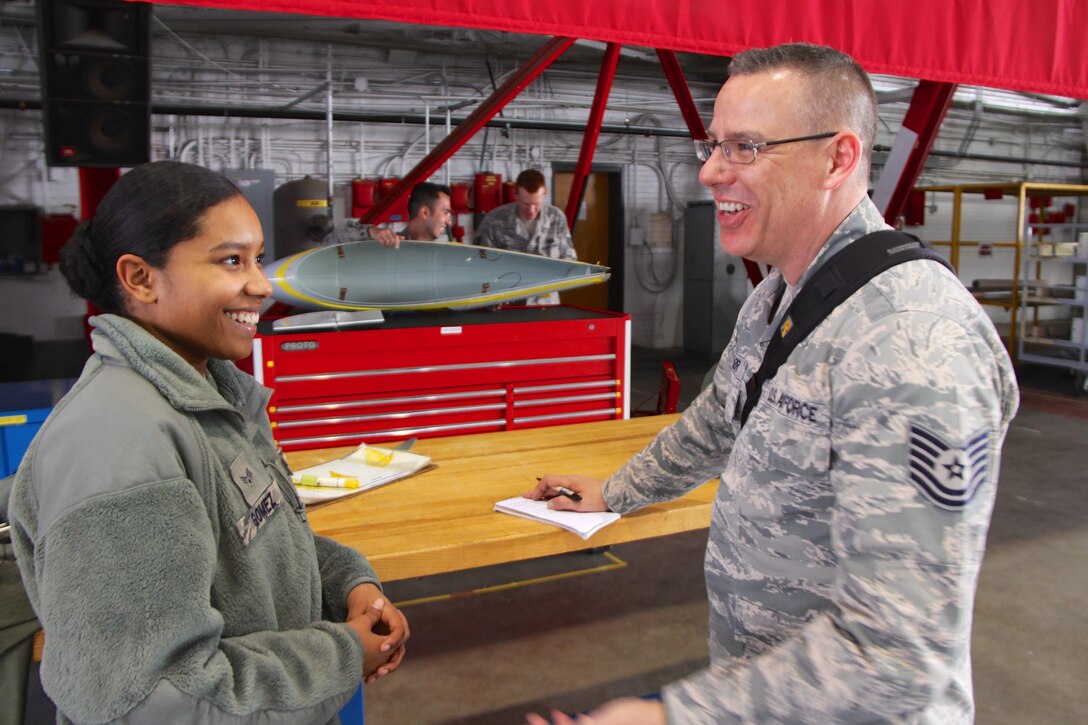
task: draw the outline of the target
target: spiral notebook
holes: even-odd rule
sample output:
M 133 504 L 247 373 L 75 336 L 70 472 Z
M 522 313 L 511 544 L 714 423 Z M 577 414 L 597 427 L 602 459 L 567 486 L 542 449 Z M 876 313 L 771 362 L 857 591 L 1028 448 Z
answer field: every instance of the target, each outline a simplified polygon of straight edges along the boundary
M 519 495 L 494 503 L 494 510 L 500 512 L 560 527 L 576 534 L 584 540 L 602 528 L 620 519 L 620 514 L 612 512 L 587 512 L 559 511 L 548 508 L 547 501 L 526 499 Z

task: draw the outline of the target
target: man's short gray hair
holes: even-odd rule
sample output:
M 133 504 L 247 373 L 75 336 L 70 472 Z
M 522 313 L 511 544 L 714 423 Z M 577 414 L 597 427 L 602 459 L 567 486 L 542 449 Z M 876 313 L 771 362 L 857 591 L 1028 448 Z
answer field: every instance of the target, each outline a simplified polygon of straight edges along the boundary
M 809 80 L 808 87 L 809 102 L 802 108 L 797 110 L 805 126 L 799 133 L 814 134 L 841 130 L 844 125 L 857 134 L 862 142 L 864 158 L 863 168 L 867 178 L 877 128 L 877 101 L 868 75 L 851 56 L 829 47 L 803 43 L 796 43 L 743 51 L 733 56 L 729 66 L 729 76 L 749 75 L 785 68 L 797 71 Z

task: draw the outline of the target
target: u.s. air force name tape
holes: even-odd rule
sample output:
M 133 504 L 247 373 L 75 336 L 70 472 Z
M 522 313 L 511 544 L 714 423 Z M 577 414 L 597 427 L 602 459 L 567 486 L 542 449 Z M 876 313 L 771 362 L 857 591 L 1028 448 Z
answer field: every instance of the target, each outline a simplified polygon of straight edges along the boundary
M 284 506 L 285 502 L 282 491 L 274 481 L 262 494 L 256 503 L 234 524 L 244 546 L 248 546 L 258 532 L 270 519 L 274 513 Z

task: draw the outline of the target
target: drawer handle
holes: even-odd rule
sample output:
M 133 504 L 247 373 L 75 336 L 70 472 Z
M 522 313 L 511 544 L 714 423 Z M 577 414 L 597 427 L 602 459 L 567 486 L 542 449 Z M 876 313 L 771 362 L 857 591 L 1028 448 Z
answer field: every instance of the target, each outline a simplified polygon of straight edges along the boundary
M 613 400 L 620 397 L 619 393 L 614 392 L 597 394 L 568 396 L 548 398 L 539 398 L 515 400 L 513 404 L 514 408 L 548 406 L 553 405 L 593 401 L 598 400 Z
M 622 414 L 622 409 L 618 408 L 605 408 L 593 410 L 574 412 L 532 416 L 527 416 L 513 419 L 512 424 L 517 425 L 528 423 L 575 419 L 602 416 L 613 416 Z
M 297 438 L 281 438 L 276 441 L 281 445 L 321 444 L 326 446 L 333 445 L 347 445 L 349 442 L 355 444 L 368 439 L 372 440 L 379 437 L 401 437 L 407 435 L 422 435 L 444 432 L 476 430 L 483 428 L 496 428 L 501 429 L 505 427 L 506 419 L 487 420 L 407 428 L 376 430 L 365 430 L 354 433 L 337 435 Z
M 611 361 L 616 359 L 615 353 L 533 359 L 525 359 L 449 364 L 438 364 L 425 366 L 390 368 L 336 372 L 282 375 L 276 378 L 276 384 L 301 381 L 323 381 L 359 377 L 382 376 L 396 374 L 423 374 L 471 370 L 566 364 L 605 361 Z

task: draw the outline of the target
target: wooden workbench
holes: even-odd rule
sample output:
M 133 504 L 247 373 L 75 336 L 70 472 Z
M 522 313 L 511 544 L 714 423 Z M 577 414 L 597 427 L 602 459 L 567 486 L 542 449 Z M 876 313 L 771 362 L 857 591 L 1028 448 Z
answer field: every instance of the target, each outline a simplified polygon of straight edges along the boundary
M 717 489 L 716 478 L 677 500 L 645 508 L 604 528 L 585 541 L 569 531 L 493 511 L 493 503 L 530 489 L 544 473 L 576 473 L 605 478 L 679 416 L 666 415 L 421 440 L 412 450 L 430 456 L 436 468 L 389 485 L 307 510 L 313 531 L 364 552 L 383 582 L 516 561 L 709 527 L 711 505 Z M 286 455 L 295 470 L 342 456 L 354 447 L 297 451 Z M 42 632 L 35 636 L 34 660 L 41 660 Z
M 565 530 L 492 511 L 494 502 L 532 489 L 538 477 L 548 473 L 576 473 L 606 478 L 678 416 L 668 415 L 421 440 L 412 450 L 431 457 L 436 469 L 309 511 L 310 522 L 314 531 L 364 552 L 383 582 L 514 561 L 706 528 L 718 481 L 711 481 L 678 500 L 649 507 L 609 525 L 585 541 Z M 286 455 L 295 470 L 345 455 L 351 447 L 294 452 Z

